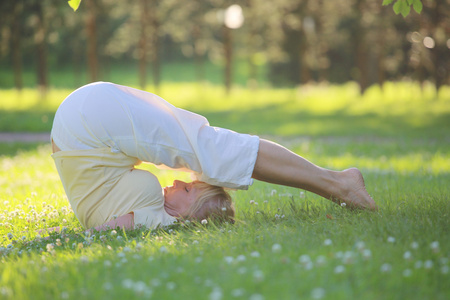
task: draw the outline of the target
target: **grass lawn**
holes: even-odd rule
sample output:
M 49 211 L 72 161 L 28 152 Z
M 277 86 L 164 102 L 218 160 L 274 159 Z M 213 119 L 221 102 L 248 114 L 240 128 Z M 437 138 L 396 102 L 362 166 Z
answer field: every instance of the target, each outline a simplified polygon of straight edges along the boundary
M 290 89 L 248 91 L 237 89 L 227 98 L 219 87 L 189 84 L 166 84 L 159 93 L 175 104 L 206 115 L 212 124 L 270 137 L 320 166 L 338 170 L 354 166 L 363 170 L 368 190 L 380 207 L 377 213 L 348 211 L 308 192 L 257 182 L 247 191 L 232 191 L 237 213 L 236 225 L 216 224 L 177 226 L 158 230 L 110 231 L 86 235 L 70 208 L 51 157 L 49 144 L 0 144 L 0 299 L 300 299 L 450 299 L 450 198 L 450 90 L 446 86 L 436 98 L 430 89 L 421 90 L 412 84 L 386 84 L 383 91 L 373 87 L 364 97 L 359 96 L 355 85 L 315 86 Z M 9 100 L 0 102 L 0 131 L 49 131 L 55 108 L 70 90 L 52 90 L 44 101 L 39 99 L 35 90 L 24 90 L 20 96 L 11 90 L 0 90 L 0 98 Z M 189 179 L 187 174 L 158 170 L 151 166 L 143 166 L 155 173 L 164 186 L 174 179 Z M 67 226 L 66 233 L 39 236 L 35 230 L 58 225 Z

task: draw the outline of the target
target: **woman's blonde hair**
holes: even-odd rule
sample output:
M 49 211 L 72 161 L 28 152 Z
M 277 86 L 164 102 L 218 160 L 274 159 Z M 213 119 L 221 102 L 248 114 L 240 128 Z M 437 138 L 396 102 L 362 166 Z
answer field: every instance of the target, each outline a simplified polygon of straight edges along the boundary
M 209 219 L 229 222 L 234 223 L 235 211 L 232 201 L 232 199 L 228 192 L 222 187 L 212 185 L 199 181 L 193 181 L 194 187 L 200 191 L 197 199 L 187 212 L 187 219 L 199 221 L 205 219 Z

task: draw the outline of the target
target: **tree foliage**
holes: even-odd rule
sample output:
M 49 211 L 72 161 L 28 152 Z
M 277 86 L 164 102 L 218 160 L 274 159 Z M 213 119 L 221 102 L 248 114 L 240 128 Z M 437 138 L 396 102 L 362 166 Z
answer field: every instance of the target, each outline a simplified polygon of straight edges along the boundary
M 391 0 L 335 0 L 331 1 L 321 0 L 185 0 L 181 6 L 179 0 L 151 0 L 129 1 L 105 0 L 84 0 L 76 13 L 67 13 L 71 9 L 64 1 L 54 0 L 0 1 L 0 69 L 13 71 L 15 76 L 0 77 L 0 86 L 22 86 L 21 73 L 32 68 L 42 85 L 52 85 L 51 76 L 44 80 L 47 71 L 62 68 L 74 71 L 76 81 L 68 84 L 79 86 L 87 80 L 113 80 L 109 76 L 118 64 L 133 68 L 142 76 L 151 70 L 147 81 L 142 77 L 141 85 L 158 84 L 159 80 L 172 80 L 170 72 L 165 72 L 166 64 L 190 62 L 193 66 L 189 75 L 191 80 L 210 80 L 219 83 L 223 74 L 219 72 L 211 73 L 211 66 L 225 69 L 230 52 L 240 69 L 239 83 L 255 86 L 261 83 L 289 86 L 311 82 L 358 82 L 362 92 L 373 83 L 381 84 L 386 80 L 409 78 L 420 81 L 433 80 L 437 87 L 449 83 L 450 58 L 447 30 L 450 26 L 450 0 Z M 245 19 L 241 28 L 228 30 L 224 35 L 223 11 L 233 4 L 241 5 Z M 405 19 L 397 17 L 392 8 L 380 5 L 392 5 L 398 13 L 409 16 Z M 70 4 L 76 9 L 81 2 L 72 0 Z M 411 6 L 421 14 L 410 14 Z M 99 74 L 85 76 L 86 72 Z
M 407 17 L 410 13 L 411 7 L 419 14 L 422 12 L 423 6 L 422 1 L 420 0 L 383 0 L 383 1 L 382 5 L 386 6 L 391 4 L 395 1 L 393 8 L 394 12 L 398 15 L 398 14 L 402 14 L 403 17 Z
M 69 0 L 68 3 L 71 8 L 75 11 L 77 10 L 81 2 L 81 0 Z

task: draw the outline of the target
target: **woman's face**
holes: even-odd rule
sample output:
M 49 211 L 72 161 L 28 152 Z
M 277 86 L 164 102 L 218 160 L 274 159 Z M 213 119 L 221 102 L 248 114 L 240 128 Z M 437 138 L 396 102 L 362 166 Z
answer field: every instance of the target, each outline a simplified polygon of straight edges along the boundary
M 188 183 L 181 181 L 176 180 L 173 182 L 173 186 L 168 186 L 163 189 L 164 191 L 165 202 L 164 205 L 167 212 L 171 215 L 177 217 L 187 217 L 186 213 L 192 205 L 193 205 L 199 194 L 200 190 L 196 188 L 194 183 Z

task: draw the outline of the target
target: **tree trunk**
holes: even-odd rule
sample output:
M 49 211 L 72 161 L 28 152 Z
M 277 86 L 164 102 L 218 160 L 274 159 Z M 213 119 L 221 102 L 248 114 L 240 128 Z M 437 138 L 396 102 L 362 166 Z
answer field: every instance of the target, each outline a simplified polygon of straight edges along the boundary
M 248 51 L 248 57 L 249 77 L 247 81 L 250 88 L 255 89 L 257 86 L 258 79 L 257 81 L 258 74 L 257 71 L 257 66 L 254 61 L 254 55 L 257 50 L 255 46 L 255 41 L 258 35 L 257 28 L 255 24 L 255 8 L 254 4 L 252 0 L 247 0 L 247 4 L 249 15 L 246 19 L 248 25 L 249 31 L 247 47 Z
M 140 86 L 143 91 L 146 87 L 146 81 L 147 55 L 147 22 L 149 17 L 148 10 L 148 0 L 140 0 L 141 8 L 141 19 L 140 21 L 141 25 L 141 29 L 139 45 L 139 76 Z
M 47 56 L 46 33 L 42 4 L 41 1 L 37 1 L 35 5 L 35 9 L 37 17 L 37 22 L 36 27 L 35 38 L 37 61 L 37 81 L 41 96 L 45 95 L 48 86 L 47 63 Z
M 22 14 L 23 6 L 21 2 L 15 2 L 13 14 L 12 19 L 13 17 L 12 28 L 12 58 L 14 74 L 14 84 L 16 89 L 20 91 L 23 87 L 22 66 L 22 53 L 21 40 L 22 38 L 21 23 L 20 19 Z
M 356 66 L 358 71 L 358 80 L 360 88 L 360 93 L 363 94 L 368 87 L 368 70 L 367 57 L 368 51 L 367 46 L 365 42 L 365 31 L 362 23 L 362 16 L 364 12 L 364 0 L 358 0 L 356 6 L 358 19 L 357 26 L 354 37 Z
M 152 42 L 153 47 L 152 56 L 152 72 L 153 80 L 156 92 L 158 93 L 160 86 L 160 57 L 159 53 L 160 49 L 159 32 L 159 22 L 156 9 L 152 9 L 149 14 L 149 18 L 151 26 Z M 154 1 L 154 7 L 156 7 L 158 2 Z
M 308 67 L 307 57 L 306 52 L 307 54 L 308 44 L 307 39 L 305 33 L 303 29 L 301 29 L 300 32 L 300 42 L 299 61 L 299 65 L 300 71 L 299 69 L 300 77 L 299 84 L 305 84 L 311 81 L 311 74 L 309 66 Z
M 383 88 L 384 83 L 386 79 L 384 63 L 385 51 L 385 35 L 386 31 L 385 27 L 386 25 L 385 14 L 386 8 L 381 8 L 379 16 L 378 24 L 377 39 L 376 57 L 377 69 L 377 81 L 380 87 Z
M 193 29 L 194 47 L 194 58 L 196 74 L 196 78 L 198 82 L 202 82 L 205 78 L 204 64 L 204 60 L 203 56 L 204 56 L 203 50 L 200 49 L 199 45 L 199 41 L 201 37 L 201 25 L 197 24 L 195 24 Z
M 96 14 L 96 7 L 95 0 L 86 0 L 87 10 L 86 28 L 87 42 L 87 58 L 89 74 L 90 82 L 98 81 L 98 74 L 99 66 L 97 50 L 97 37 Z
M 231 29 L 224 25 L 223 26 L 223 40 L 224 52 L 225 60 L 224 81 L 226 93 L 229 94 L 231 89 L 232 73 L 232 36 Z
M 436 1 L 434 4 L 434 8 L 432 12 L 431 25 L 431 34 L 434 39 L 435 43 L 435 47 L 431 50 L 430 48 L 431 56 L 434 66 L 434 70 L 433 75 L 435 83 L 436 93 L 437 94 L 441 86 L 445 84 L 448 80 L 449 76 L 450 61 L 448 53 L 449 50 L 446 44 L 448 40 L 440 37 L 437 33 L 441 28 L 449 29 L 448 25 L 449 23 L 447 18 L 450 11 L 446 5 L 445 1 Z

